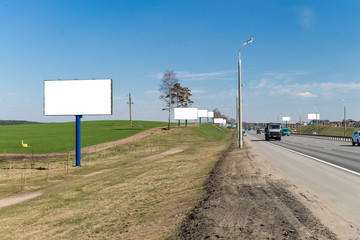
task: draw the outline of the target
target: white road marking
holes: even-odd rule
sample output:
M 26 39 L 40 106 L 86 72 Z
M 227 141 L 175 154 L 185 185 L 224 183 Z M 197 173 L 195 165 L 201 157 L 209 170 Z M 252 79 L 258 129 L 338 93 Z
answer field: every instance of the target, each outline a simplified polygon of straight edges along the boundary
M 327 165 L 334 167 L 347 172 L 355 175 L 360 176 L 360 173 L 350 170 L 346 168 L 342 167 L 339 166 L 325 161 L 311 156 L 309 155 L 304 154 L 287 148 L 271 143 L 269 144 L 271 144 L 282 149 L 289 151 L 294 153 L 311 159 Z

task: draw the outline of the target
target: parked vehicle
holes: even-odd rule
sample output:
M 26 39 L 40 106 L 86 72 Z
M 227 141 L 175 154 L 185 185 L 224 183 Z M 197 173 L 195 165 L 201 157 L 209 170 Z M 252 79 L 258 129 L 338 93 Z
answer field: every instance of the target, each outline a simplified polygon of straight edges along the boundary
M 290 136 L 290 129 L 288 128 L 283 128 L 282 131 L 282 136 L 286 136 L 284 135 Z
M 352 136 L 352 144 L 354 147 L 356 143 L 359 147 L 360 145 L 360 131 L 355 131 Z

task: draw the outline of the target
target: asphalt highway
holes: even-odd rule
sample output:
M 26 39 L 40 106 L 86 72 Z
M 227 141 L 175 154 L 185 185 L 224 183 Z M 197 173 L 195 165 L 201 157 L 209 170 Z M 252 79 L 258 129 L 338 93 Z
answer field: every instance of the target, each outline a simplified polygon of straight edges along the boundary
M 294 185 L 303 187 L 308 190 L 329 206 L 329 208 L 350 219 L 355 223 L 360 224 L 360 208 L 358 207 L 360 199 L 360 146 L 352 146 L 351 142 L 345 142 L 317 139 L 306 137 L 294 136 L 284 136 L 281 141 L 265 141 L 264 134 L 257 134 L 251 130 L 245 137 L 245 143 L 251 145 L 272 166 L 286 176 Z
M 356 172 L 360 174 L 360 146 L 352 146 L 351 142 L 336 141 L 302 136 L 290 135 L 292 136 L 283 136 L 281 141 L 276 141 L 274 140 L 268 141 L 272 144 L 286 148 L 318 159 L 337 166 Z M 265 139 L 264 134 L 253 134 L 253 136 L 261 141 Z

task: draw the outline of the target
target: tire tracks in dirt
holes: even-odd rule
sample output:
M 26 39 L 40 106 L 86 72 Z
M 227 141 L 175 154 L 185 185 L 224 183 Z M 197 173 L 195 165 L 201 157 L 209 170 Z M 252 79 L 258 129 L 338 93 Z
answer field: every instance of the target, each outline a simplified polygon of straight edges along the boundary
M 257 155 L 251 147 L 245 145 L 244 149 L 238 149 L 232 146 L 217 163 L 205 185 L 206 196 L 188 216 L 182 225 L 179 233 L 174 239 L 298 239 L 337 239 L 337 236 L 321 223 L 319 219 L 298 200 L 290 190 L 290 186 L 285 180 L 278 176 L 274 176 L 273 172 L 259 160 Z

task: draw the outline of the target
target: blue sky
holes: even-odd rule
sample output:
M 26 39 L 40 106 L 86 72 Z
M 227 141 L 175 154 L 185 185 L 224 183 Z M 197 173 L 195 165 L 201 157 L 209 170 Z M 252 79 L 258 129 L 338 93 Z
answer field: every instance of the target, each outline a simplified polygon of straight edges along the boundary
M 43 116 L 43 81 L 55 79 L 113 79 L 114 115 L 103 117 L 85 117 L 85 120 L 100 119 L 128 119 L 127 94 L 131 92 L 133 99 L 133 119 L 167 121 L 167 114 L 161 110 L 165 104 L 160 100 L 158 91 L 162 71 L 174 70 L 183 86 L 189 87 L 193 92 L 194 107 L 211 110 L 217 108 L 226 115 L 235 119 L 235 100 L 237 88 L 237 72 L 238 50 L 242 44 L 252 36 L 255 40 L 242 49 L 243 112 L 244 122 L 280 121 L 282 116 L 290 116 L 293 122 L 306 119 L 308 113 L 314 113 L 317 107 L 321 118 L 336 121 L 343 118 L 343 103 L 338 97 L 346 100 L 348 118 L 360 120 L 360 113 L 358 109 L 360 86 L 360 1 L 310 1 L 292 1 L 168 0 L 120 0 L 116 1 L 100 0 L 0 0 L 0 119 L 15 119 L 47 122 L 64 121 L 73 121 L 74 117 L 57 117 Z

